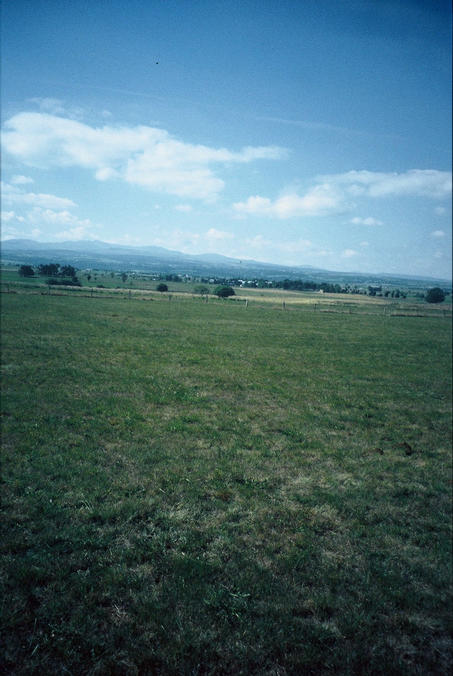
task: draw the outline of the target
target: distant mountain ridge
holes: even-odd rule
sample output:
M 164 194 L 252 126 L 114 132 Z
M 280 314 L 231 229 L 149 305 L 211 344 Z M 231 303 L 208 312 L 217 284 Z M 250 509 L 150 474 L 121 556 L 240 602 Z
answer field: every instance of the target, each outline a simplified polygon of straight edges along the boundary
M 43 263 L 56 262 L 63 264 L 69 264 L 82 269 L 87 268 L 124 271 L 167 273 L 195 276 L 214 277 L 285 279 L 310 279 L 314 281 L 340 282 L 352 284 L 406 282 L 438 283 L 442 285 L 452 285 L 450 280 L 404 275 L 340 272 L 325 270 L 309 266 L 287 266 L 246 259 L 241 260 L 217 254 L 187 254 L 157 246 L 138 246 L 107 243 L 99 240 L 52 242 L 40 242 L 29 239 L 10 239 L 1 242 L 1 258 L 4 263 L 39 265 Z

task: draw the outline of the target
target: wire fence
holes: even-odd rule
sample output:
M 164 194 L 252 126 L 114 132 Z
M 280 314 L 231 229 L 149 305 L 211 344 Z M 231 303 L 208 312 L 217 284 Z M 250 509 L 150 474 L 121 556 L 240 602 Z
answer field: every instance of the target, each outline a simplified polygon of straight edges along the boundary
M 48 285 L 19 282 L 1 282 L 0 287 L 1 294 L 21 294 L 79 298 L 129 300 L 129 301 L 172 302 L 182 303 L 189 302 L 241 305 L 246 311 L 249 307 L 265 307 L 287 312 L 304 311 L 320 313 L 359 315 L 372 315 L 388 317 L 452 318 L 452 305 L 431 304 L 406 301 L 399 302 L 383 300 L 373 301 L 367 298 L 355 298 L 350 301 L 312 294 L 299 298 L 294 296 L 282 297 L 259 295 L 237 295 L 224 299 L 211 294 L 207 295 L 171 291 L 159 292 L 155 290 L 80 286 Z

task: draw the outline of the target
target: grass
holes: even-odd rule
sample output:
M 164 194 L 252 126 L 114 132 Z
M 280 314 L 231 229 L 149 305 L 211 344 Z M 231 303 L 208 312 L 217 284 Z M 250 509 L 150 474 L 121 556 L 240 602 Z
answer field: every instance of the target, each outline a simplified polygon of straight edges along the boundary
M 2 673 L 15 674 L 327 674 L 445 674 L 451 666 L 451 449 L 450 321 L 442 317 L 391 317 L 373 313 L 349 314 L 310 311 L 298 305 L 283 313 L 270 303 L 196 302 L 176 297 L 171 303 L 109 297 L 3 294 L 3 421 L 2 646 Z

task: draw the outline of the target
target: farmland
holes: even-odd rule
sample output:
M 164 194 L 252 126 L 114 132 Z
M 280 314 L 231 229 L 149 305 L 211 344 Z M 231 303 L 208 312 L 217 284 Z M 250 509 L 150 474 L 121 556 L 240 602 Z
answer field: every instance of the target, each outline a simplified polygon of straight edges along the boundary
M 451 665 L 451 458 L 451 307 L 368 298 L 246 289 L 230 300 L 202 299 L 169 284 L 169 295 L 135 287 L 52 289 L 15 281 L 2 296 L 2 433 L 3 451 L 2 616 L 3 674 L 329 674 L 444 674 Z

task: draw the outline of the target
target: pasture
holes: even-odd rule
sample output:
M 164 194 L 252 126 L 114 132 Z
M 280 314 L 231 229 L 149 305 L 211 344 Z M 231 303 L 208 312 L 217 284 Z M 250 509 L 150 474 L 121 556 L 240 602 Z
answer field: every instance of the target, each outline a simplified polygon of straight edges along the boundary
M 119 293 L 73 289 L 39 293 L 24 283 L 17 293 L 2 293 L 2 638 L 1 672 L 9 674 L 164 674 L 181 675 L 254 674 L 279 676 L 309 674 L 446 674 L 451 666 L 451 324 L 444 308 L 423 308 L 423 317 L 371 299 L 354 309 L 340 299 L 325 299 L 316 311 L 310 302 L 291 304 L 291 294 L 249 302 L 193 299 L 190 294 Z

